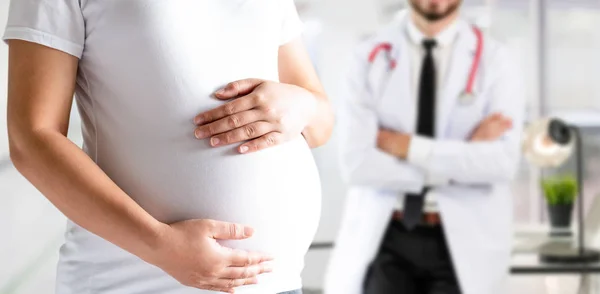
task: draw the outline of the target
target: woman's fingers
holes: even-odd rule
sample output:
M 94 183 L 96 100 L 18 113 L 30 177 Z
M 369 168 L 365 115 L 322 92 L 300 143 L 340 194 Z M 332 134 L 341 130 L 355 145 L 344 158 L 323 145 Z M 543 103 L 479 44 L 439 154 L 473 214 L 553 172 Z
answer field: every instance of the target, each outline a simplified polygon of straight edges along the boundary
M 245 285 L 252 284 L 256 284 L 257 282 L 256 276 L 252 278 L 244 279 L 231 279 L 225 278 L 219 279 L 213 282 L 214 287 L 221 289 L 231 290 L 231 289 Z
M 222 134 L 217 135 L 211 138 L 210 143 L 213 147 L 226 145 L 236 143 L 242 142 L 257 138 L 266 134 L 273 131 L 273 125 L 267 122 L 260 121 L 258 122 L 252 123 Z
M 230 267 L 224 270 L 224 272 L 220 275 L 224 278 L 231 279 L 250 279 L 262 274 L 272 272 L 272 266 L 266 262 L 263 263 L 241 267 Z
M 278 132 L 270 132 L 256 139 L 242 145 L 237 149 L 241 153 L 247 153 L 254 152 L 271 147 L 278 145 L 283 142 L 283 135 Z
M 255 79 L 249 78 L 251 79 L 245 79 L 232 82 L 228 84 L 224 87 L 220 89 L 215 92 L 215 97 L 222 99 L 230 99 L 249 94 L 257 87 L 266 81 L 259 79 Z
M 259 121 L 263 119 L 263 114 L 260 110 L 253 109 L 234 114 L 210 123 L 197 127 L 195 131 L 195 137 L 199 139 L 203 139 L 228 132 L 245 126 L 252 123 Z M 255 131 L 253 130 L 246 130 L 249 131 Z
M 231 267 L 245 267 L 262 264 L 263 263 L 274 259 L 269 255 L 256 252 L 249 252 L 244 250 L 234 249 L 229 249 L 226 258 L 229 263 Z
M 244 97 L 239 98 L 231 101 L 213 109 L 199 114 L 194 118 L 194 123 L 197 125 L 204 125 L 238 113 L 249 110 L 257 106 L 257 99 L 252 97 L 256 96 L 255 94 L 251 94 Z

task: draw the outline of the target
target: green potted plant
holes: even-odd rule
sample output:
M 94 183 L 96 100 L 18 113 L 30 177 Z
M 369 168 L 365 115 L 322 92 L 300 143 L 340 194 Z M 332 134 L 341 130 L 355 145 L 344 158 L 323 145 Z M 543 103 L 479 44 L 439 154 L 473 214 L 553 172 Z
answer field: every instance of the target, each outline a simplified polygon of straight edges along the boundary
M 542 181 L 542 186 L 548 206 L 549 217 L 552 227 L 559 228 L 566 228 L 570 226 L 573 207 L 577 194 L 578 187 L 576 179 L 570 175 L 563 175 L 559 176 L 555 176 L 547 178 Z

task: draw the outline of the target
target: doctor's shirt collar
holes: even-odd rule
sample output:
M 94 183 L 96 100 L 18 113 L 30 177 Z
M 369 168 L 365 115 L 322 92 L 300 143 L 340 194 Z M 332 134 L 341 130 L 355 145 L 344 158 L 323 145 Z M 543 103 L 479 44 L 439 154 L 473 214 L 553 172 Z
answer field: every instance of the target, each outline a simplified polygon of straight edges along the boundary
M 459 21 L 455 20 L 447 27 L 435 36 L 434 38 L 437 42 L 438 46 L 445 47 L 451 45 L 455 38 L 458 32 L 458 22 Z M 416 45 L 421 45 L 423 40 L 427 38 L 416 26 L 411 16 L 407 16 L 406 27 L 408 36 L 410 41 Z

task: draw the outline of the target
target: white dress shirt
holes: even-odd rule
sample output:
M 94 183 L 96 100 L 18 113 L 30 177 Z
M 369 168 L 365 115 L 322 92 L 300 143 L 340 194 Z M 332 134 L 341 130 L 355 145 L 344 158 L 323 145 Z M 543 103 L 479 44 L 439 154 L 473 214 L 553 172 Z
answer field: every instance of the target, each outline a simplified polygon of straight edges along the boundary
M 438 110 L 441 103 L 437 103 L 440 97 L 442 97 L 441 92 L 444 87 L 449 66 L 451 66 L 450 59 L 458 31 L 456 22 L 454 22 L 434 37 L 436 41 L 436 45 L 433 50 L 433 55 L 436 72 L 436 106 Z M 424 39 L 429 39 L 419 30 L 411 19 L 406 22 L 406 34 L 404 34 L 409 44 L 411 84 L 411 98 L 414 102 L 414 107 L 417 108 L 419 99 L 419 87 L 422 65 L 426 52 L 422 44 Z M 414 163 L 426 161 L 431 152 L 431 145 L 428 139 L 413 134 L 409 148 L 407 162 Z M 430 192 L 426 197 L 426 201 L 424 209 L 425 212 L 438 212 L 437 202 Z M 427 182 L 429 184 L 441 183 L 445 179 L 436 179 L 428 175 Z M 404 195 L 400 196 L 398 205 L 398 209 L 401 209 L 404 202 Z M 439 111 L 436 111 L 436 119 L 438 116 Z

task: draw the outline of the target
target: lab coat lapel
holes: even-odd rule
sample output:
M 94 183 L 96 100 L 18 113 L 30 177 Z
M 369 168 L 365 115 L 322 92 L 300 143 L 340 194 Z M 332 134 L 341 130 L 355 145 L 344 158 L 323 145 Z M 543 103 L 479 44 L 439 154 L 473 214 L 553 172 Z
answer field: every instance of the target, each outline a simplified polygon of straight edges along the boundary
M 383 126 L 394 129 L 398 131 L 410 131 L 414 128 L 415 112 L 415 105 L 411 98 L 410 67 L 410 58 L 408 45 L 406 39 L 402 34 L 404 33 L 404 19 L 400 19 L 398 23 L 390 30 L 386 34 L 385 40 L 392 44 L 392 55 L 396 61 L 396 66 L 389 74 L 382 87 L 380 105 L 383 116 L 380 118 Z
M 392 71 L 388 81 L 384 89 L 382 99 L 384 112 L 392 114 L 388 119 L 393 122 L 393 127 L 398 128 L 398 131 L 406 131 L 414 129 L 415 111 L 414 102 L 411 98 L 410 69 L 410 58 L 408 45 L 404 37 L 401 36 L 401 32 L 397 32 L 394 43 L 394 48 L 397 48 L 397 67 Z
M 448 66 L 448 71 L 444 83 L 443 90 L 440 96 L 440 107 L 438 108 L 440 121 L 436 125 L 436 134 L 444 136 L 448 128 L 449 119 L 453 109 L 466 87 L 468 78 L 475 55 L 477 41 L 470 25 L 463 21 L 459 25 L 459 32 Z

